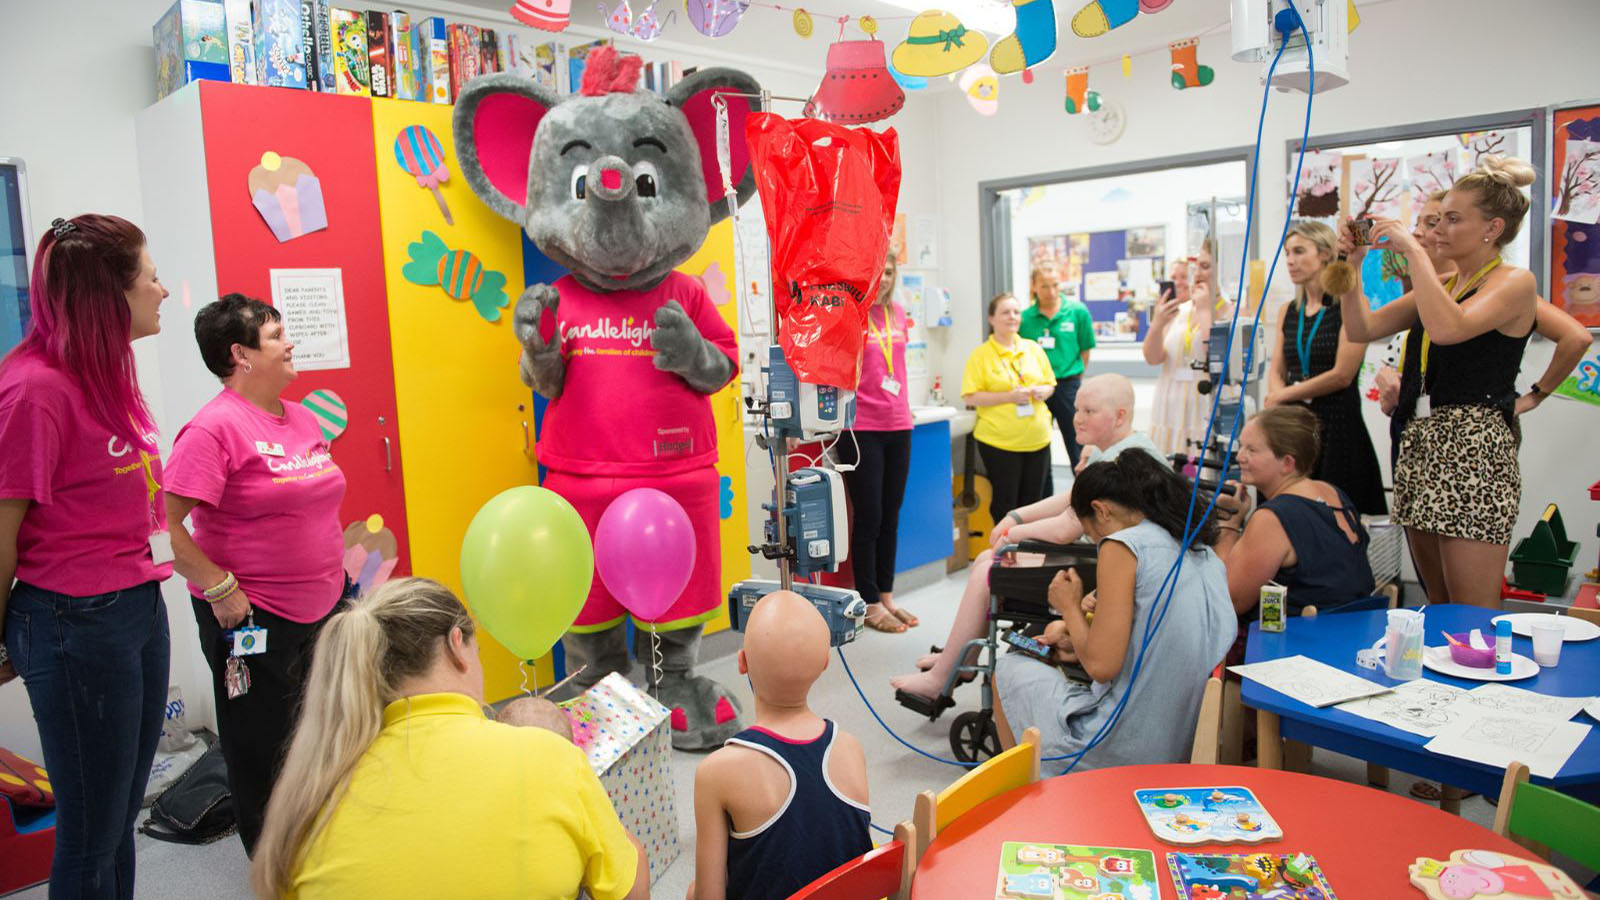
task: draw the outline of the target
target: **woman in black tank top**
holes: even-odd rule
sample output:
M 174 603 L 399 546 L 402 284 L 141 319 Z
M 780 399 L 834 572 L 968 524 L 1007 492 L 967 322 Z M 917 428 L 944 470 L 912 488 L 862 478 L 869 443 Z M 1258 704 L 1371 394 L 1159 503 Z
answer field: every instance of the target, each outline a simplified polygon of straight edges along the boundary
M 1411 415 L 1401 435 L 1395 474 L 1394 519 L 1406 527 L 1413 555 L 1430 602 L 1460 602 L 1496 607 L 1520 497 L 1520 476 L 1511 421 L 1522 352 L 1535 320 L 1536 288 L 1532 273 L 1500 263 L 1500 250 L 1516 236 L 1530 204 L 1522 189 L 1533 182 L 1533 169 L 1520 161 L 1491 156 L 1474 172 L 1457 181 L 1443 201 L 1440 219 L 1432 234 L 1438 256 L 1456 265 L 1457 275 L 1442 281 L 1422 244 L 1394 220 L 1378 220 L 1370 239 L 1406 256 L 1414 290 L 1374 312 L 1355 287 L 1340 297 L 1345 326 L 1354 341 L 1375 341 L 1408 327 L 1407 368 L 1415 367 L 1416 379 L 1403 381 L 1396 415 Z M 1356 264 L 1363 252 L 1348 229 L 1341 239 L 1341 250 Z

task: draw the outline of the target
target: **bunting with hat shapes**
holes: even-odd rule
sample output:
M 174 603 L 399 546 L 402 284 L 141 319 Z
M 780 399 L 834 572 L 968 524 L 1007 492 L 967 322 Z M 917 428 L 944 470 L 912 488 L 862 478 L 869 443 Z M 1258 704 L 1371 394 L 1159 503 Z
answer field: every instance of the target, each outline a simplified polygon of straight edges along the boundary
M 1053 0 L 1011 0 L 1016 16 L 1016 31 L 996 43 L 989 57 L 989 67 L 997 74 L 1009 74 L 1030 69 L 1051 57 L 1056 49 L 1056 23 Z
M 905 95 L 887 69 L 883 43 L 875 39 L 862 40 L 842 40 L 829 45 L 826 71 L 819 87 L 802 110 L 805 116 L 849 126 L 860 125 L 889 118 L 904 106 Z
M 1079 114 L 1085 112 L 1097 112 L 1101 106 L 1101 99 L 1099 93 L 1088 89 L 1088 66 L 1070 68 L 1066 70 L 1066 88 L 1065 109 L 1068 114 Z
M 511 15 L 519 21 L 531 27 L 552 32 L 560 32 L 566 29 L 570 23 L 570 0 L 516 0 L 510 11 Z
M 929 10 L 916 16 L 911 23 L 908 35 L 892 54 L 893 67 L 903 75 L 928 78 L 955 74 L 983 58 L 988 48 L 988 41 L 981 32 L 968 30 L 953 14 L 939 10 Z
M 959 84 L 969 103 L 980 114 L 986 116 L 994 116 L 998 110 L 999 79 L 994 69 L 979 61 L 962 72 Z
M 1171 4 L 1174 0 L 1091 0 L 1072 17 L 1071 24 L 1073 32 L 1081 37 L 1090 38 L 1100 36 L 1131 21 L 1141 13 L 1152 14 L 1162 11 Z

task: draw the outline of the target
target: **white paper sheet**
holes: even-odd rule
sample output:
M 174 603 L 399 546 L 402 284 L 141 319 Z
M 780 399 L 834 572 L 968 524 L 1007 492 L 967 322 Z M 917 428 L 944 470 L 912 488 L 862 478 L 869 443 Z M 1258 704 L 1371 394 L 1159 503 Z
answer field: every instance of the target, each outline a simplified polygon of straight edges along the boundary
M 1084 301 L 1106 301 L 1118 299 L 1120 284 L 1118 274 L 1115 270 L 1085 273 Z
M 1229 667 L 1230 671 L 1312 706 L 1320 708 L 1359 698 L 1390 692 L 1390 688 L 1302 655 L 1296 655 L 1275 660 Z
M 345 306 L 342 288 L 342 271 L 337 268 L 321 269 L 270 269 L 269 273 L 273 305 L 282 317 L 286 337 L 295 344 L 294 361 L 297 371 L 305 371 L 350 368 L 351 364 Z
M 1474 709 L 1556 721 L 1570 720 L 1595 697 L 1563 697 L 1546 695 L 1502 683 L 1486 683 L 1468 692 L 1466 700 Z
M 1533 774 L 1547 778 L 1554 778 L 1592 729 L 1587 725 L 1495 712 L 1482 712 L 1475 716 L 1465 717 L 1444 729 L 1425 746 L 1436 754 L 1474 761 L 1502 768 L 1512 762 L 1526 763 Z
M 1459 719 L 1473 714 L 1462 701 L 1470 692 L 1459 687 L 1426 679 L 1418 679 L 1398 685 L 1389 693 L 1338 704 L 1338 709 L 1422 736 L 1431 737 Z

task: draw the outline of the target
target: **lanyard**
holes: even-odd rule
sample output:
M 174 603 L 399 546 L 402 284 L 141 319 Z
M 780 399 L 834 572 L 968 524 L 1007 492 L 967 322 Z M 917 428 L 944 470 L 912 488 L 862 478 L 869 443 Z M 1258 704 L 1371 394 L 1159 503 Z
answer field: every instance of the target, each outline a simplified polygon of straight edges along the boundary
M 884 356 L 886 377 L 893 378 L 895 374 L 895 367 L 893 359 L 893 331 L 891 325 L 891 311 L 885 310 L 885 326 L 884 330 L 879 330 L 872 319 L 871 311 L 869 310 L 868 324 L 870 334 L 878 344 Z
M 1004 363 L 1016 380 L 1014 387 L 1024 387 L 1027 382 L 1015 358 L 1008 356 L 1008 352 L 995 341 L 996 355 Z M 1022 353 L 1021 345 L 1017 345 L 1016 357 L 1020 357 Z M 1013 341 L 1021 341 L 1021 337 L 1015 337 Z
M 1313 327 L 1309 336 L 1303 335 L 1305 322 L 1304 303 L 1298 305 L 1298 317 L 1296 342 L 1302 379 L 1310 378 L 1310 351 L 1321 322 L 1328 308 L 1325 297 L 1321 308 L 1313 321 Z
M 1464 295 L 1486 277 L 1490 272 L 1501 264 L 1502 259 L 1497 256 L 1484 265 L 1468 280 L 1456 290 L 1456 286 L 1459 279 L 1459 272 L 1451 277 L 1445 287 L 1446 291 L 1452 291 L 1452 300 L 1458 303 Z M 1424 330 L 1421 347 L 1420 366 L 1420 375 L 1425 376 L 1428 367 L 1431 342 L 1429 337 Z

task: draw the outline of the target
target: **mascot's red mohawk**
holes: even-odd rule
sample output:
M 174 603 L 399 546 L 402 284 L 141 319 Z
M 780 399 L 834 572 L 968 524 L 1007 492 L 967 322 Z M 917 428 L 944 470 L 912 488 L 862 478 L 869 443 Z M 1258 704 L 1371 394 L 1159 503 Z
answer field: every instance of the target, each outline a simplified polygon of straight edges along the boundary
M 599 96 L 609 93 L 627 93 L 636 90 L 643 61 L 641 57 L 632 55 L 622 56 L 611 46 L 602 46 L 590 52 L 587 57 L 579 93 L 585 96 Z

